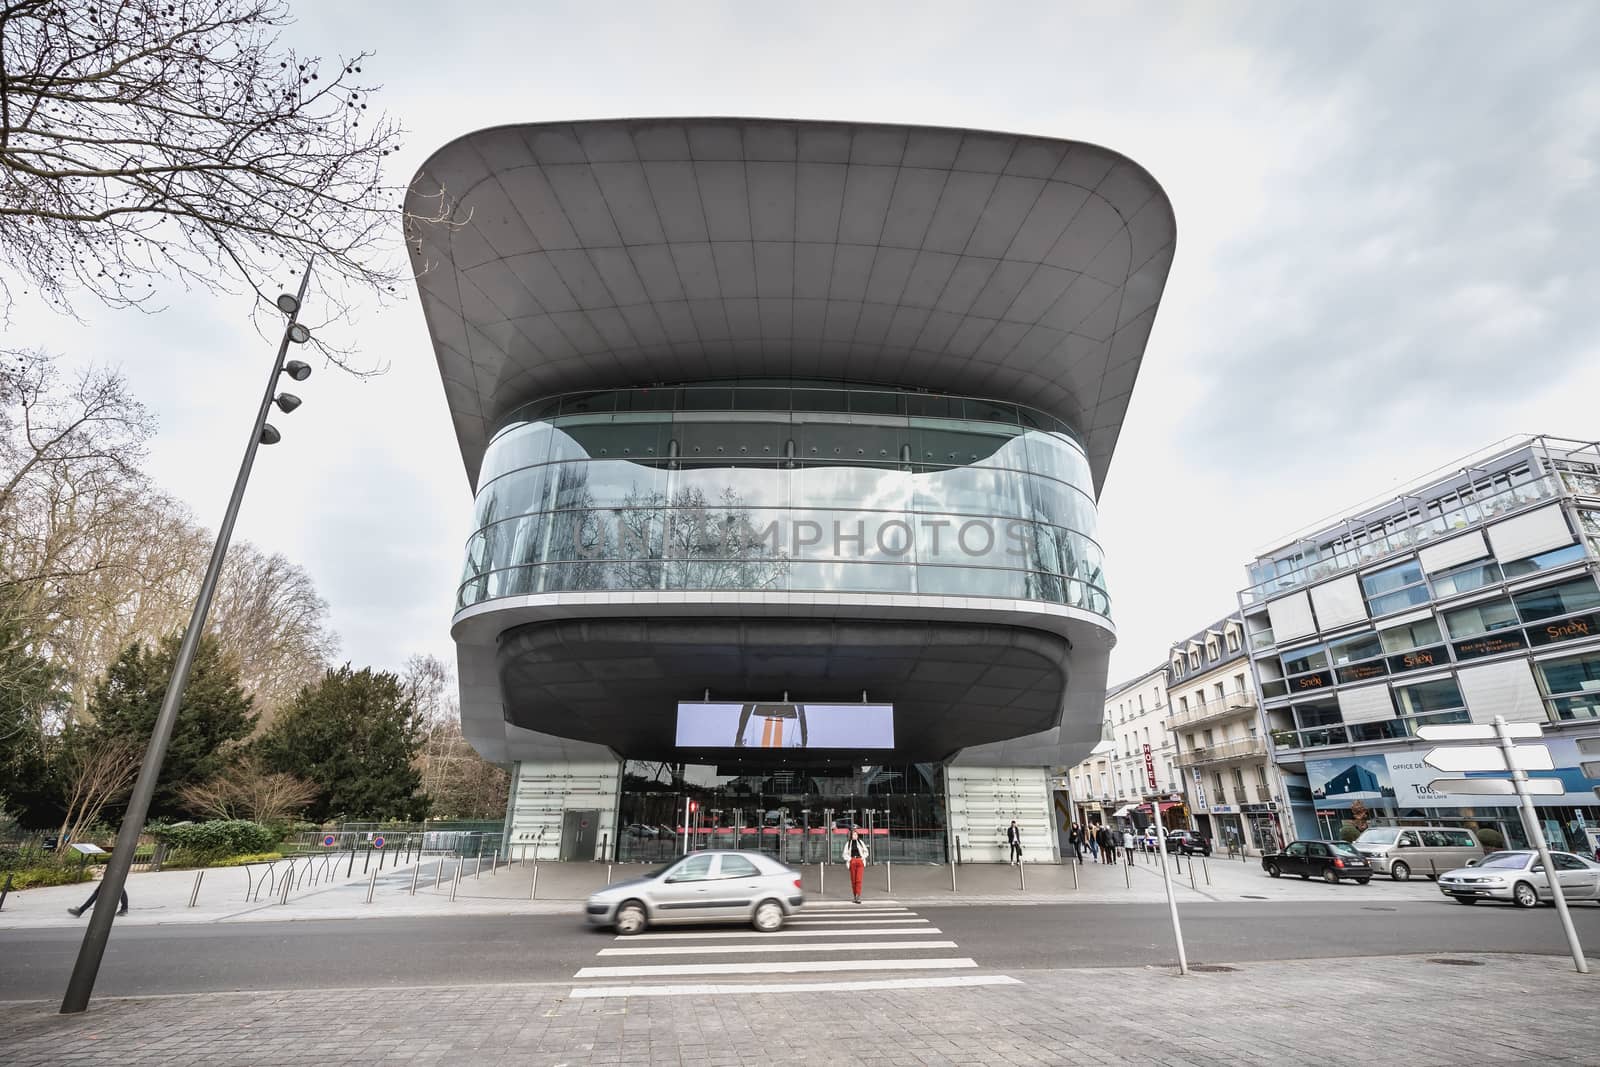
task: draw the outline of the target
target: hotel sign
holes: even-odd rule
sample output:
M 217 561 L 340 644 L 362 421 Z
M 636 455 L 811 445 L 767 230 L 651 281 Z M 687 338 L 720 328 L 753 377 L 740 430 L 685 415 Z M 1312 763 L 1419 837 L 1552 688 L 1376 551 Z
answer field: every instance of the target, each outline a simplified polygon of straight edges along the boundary
M 1588 637 L 1600 634 L 1600 616 L 1593 613 L 1587 613 L 1552 622 L 1530 627 L 1526 631 L 1529 641 L 1535 645 L 1543 645 L 1566 640 Z
M 1514 651 L 1526 648 L 1526 643 L 1520 630 L 1507 630 L 1487 634 L 1466 640 L 1456 642 L 1452 645 L 1458 659 L 1468 659 Z

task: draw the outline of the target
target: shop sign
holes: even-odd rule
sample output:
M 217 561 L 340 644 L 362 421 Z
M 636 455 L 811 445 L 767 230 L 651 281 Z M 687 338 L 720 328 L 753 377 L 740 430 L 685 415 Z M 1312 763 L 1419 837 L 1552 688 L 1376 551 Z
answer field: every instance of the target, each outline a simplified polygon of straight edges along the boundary
M 1452 646 L 1458 659 L 1468 659 L 1515 651 L 1527 647 L 1520 630 L 1507 630 L 1457 642 Z
M 1397 673 L 1434 667 L 1448 664 L 1449 660 L 1444 645 L 1411 651 L 1388 657 L 1386 661 L 1391 672 Z
M 1342 683 L 1350 683 L 1364 681 L 1387 676 L 1387 671 L 1384 661 L 1379 660 L 1337 668 L 1338 680 Z
M 1528 640 L 1535 645 L 1543 645 L 1561 641 L 1594 636 L 1600 632 L 1600 616 L 1593 613 L 1588 613 L 1531 627 L 1527 631 Z
M 1333 687 L 1334 681 L 1331 672 L 1323 670 L 1292 679 L 1290 683 L 1291 690 L 1296 692 L 1314 691 Z
M 1233 811 L 1232 806 L 1218 805 L 1212 808 L 1211 810 L 1216 813 L 1229 813 Z
M 1260 803 L 1246 804 L 1241 807 L 1241 811 L 1248 814 L 1264 814 L 1271 813 L 1276 811 L 1276 804 L 1272 802 Z

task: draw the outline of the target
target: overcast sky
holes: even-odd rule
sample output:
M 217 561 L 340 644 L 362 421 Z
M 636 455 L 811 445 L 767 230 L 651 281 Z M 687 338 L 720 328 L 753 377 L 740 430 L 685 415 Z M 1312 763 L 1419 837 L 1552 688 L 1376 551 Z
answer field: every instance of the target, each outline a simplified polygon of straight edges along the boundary
M 385 84 L 376 100 L 409 129 L 390 179 L 404 183 L 433 149 L 470 130 L 503 123 L 641 116 L 740 115 L 966 126 L 1097 142 L 1138 160 L 1167 190 L 1178 218 L 1178 252 L 1101 503 L 1111 596 L 1121 639 L 1110 668 L 1116 681 L 1160 663 L 1169 643 L 1234 609 L 1247 560 L 1285 535 L 1507 435 L 1538 432 L 1600 438 L 1595 249 L 1600 248 L 1600 6 L 1590 4 L 1208 5 L 968 4 L 537 4 L 292 1 L 302 21 L 290 37 L 302 53 L 377 52 L 365 72 Z M 446 629 L 471 504 L 420 309 L 414 297 L 341 331 L 390 372 L 365 382 L 325 368 L 296 390 L 306 401 L 258 464 L 237 533 L 305 564 L 328 601 L 348 659 L 396 668 L 413 651 L 455 659 Z M 4 342 L 122 366 L 162 421 L 150 472 L 210 526 L 218 522 L 272 349 L 251 328 L 245 299 L 179 294 L 161 316 L 88 310 L 83 324 L 20 308 Z

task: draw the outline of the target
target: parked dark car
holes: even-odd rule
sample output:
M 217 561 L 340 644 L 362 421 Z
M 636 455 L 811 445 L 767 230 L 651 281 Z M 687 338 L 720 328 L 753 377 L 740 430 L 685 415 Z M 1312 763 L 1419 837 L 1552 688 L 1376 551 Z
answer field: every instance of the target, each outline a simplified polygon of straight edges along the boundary
M 1370 862 L 1348 842 L 1330 840 L 1295 840 L 1281 851 L 1264 856 L 1262 860 L 1263 869 L 1273 878 L 1286 874 L 1296 874 L 1304 880 L 1315 876 L 1333 884 L 1348 878 L 1360 884 L 1366 884 L 1372 879 L 1373 872 Z
M 1168 853 L 1189 856 L 1198 854 L 1209 858 L 1212 850 L 1210 841 L 1195 831 L 1182 829 L 1172 831 L 1167 835 L 1166 846 Z

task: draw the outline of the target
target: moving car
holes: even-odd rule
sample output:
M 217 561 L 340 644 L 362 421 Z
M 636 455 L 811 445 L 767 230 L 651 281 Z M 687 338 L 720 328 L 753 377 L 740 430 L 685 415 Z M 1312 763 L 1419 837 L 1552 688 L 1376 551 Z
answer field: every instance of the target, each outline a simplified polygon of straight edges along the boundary
M 1506 850 L 1493 853 L 1465 867 L 1444 873 L 1436 880 L 1441 892 L 1459 903 L 1472 905 L 1481 899 L 1506 900 L 1525 908 L 1533 908 L 1542 900 L 1553 899 L 1545 870 L 1536 850 Z M 1564 896 L 1569 901 L 1600 900 L 1600 864 L 1568 852 L 1553 851 L 1551 855 Z
M 1483 849 L 1472 830 L 1459 827 L 1389 827 L 1370 827 L 1361 833 L 1354 842 L 1355 847 L 1367 857 L 1376 871 L 1387 874 L 1395 881 L 1407 881 L 1413 874 L 1428 876 L 1463 866 L 1482 857 Z
M 1180 853 L 1186 856 L 1198 854 L 1208 857 L 1212 854 L 1210 841 L 1193 830 L 1180 829 L 1169 832 L 1166 841 L 1166 849 L 1168 853 Z
M 1332 884 L 1348 878 L 1364 885 L 1370 881 L 1373 873 L 1369 861 L 1348 842 L 1330 840 L 1295 840 L 1279 852 L 1262 857 L 1262 868 L 1272 877 L 1277 878 L 1284 874 L 1298 874 L 1303 880 L 1317 875 Z
M 650 925 L 748 921 L 760 932 L 776 931 L 805 902 L 799 873 L 762 853 L 727 850 L 695 851 L 662 867 L 643 878 L 612 885 L 589 896 L 586 906 L 586 920 L 592 925 L 614 926 L 619 935 L 633 935 Z

